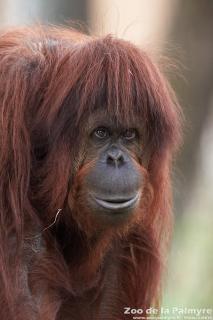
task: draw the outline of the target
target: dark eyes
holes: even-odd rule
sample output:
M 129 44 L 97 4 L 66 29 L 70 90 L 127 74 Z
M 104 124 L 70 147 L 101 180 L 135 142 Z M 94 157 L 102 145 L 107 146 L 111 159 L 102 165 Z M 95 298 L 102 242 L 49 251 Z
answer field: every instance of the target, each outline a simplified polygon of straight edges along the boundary
M 98 127 L 100 128 L 95 129 L 93 133 L 94 136 L 99 139 L 104 139 L 108 137 L 109 137 L 110 134 L 108 129 L 103 127 Z
M 125 131 L 122 135 L 123 138 L 129 141 L 132 140 L 133 140 L 137 137 L 137 133 L 136 129 L 129 129 Z
M 93 132 L 92 136 L 96 138 L 96 139 L 103 140 L 109 138 L 109 137 L 111 134 L 111 132 L 105 127 L 97 127 Z M 132 128 L 128 129 L 121 134 L 121 138 L 128 141 L 132 141 L 136 139 L 137 137 L 137 130 Z

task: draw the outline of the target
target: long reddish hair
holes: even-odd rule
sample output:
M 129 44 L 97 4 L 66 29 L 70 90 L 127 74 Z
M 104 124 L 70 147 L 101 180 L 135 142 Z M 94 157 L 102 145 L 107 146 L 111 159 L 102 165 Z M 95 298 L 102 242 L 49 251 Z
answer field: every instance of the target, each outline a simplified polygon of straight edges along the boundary
M 109 35 L 101 38 L 95 38 L 61 27 L 35 27 L 17 29 L 1 33 L 0 38 L 0 305 L 1 319 L 58 319 L 57 315 L 66 298 L 72 296 L 74 302 L 78 296 L 72 279 L 76 277 L 70 270 L 68 264 L 54 239 L 54 230 L 48 228 L 44 233 L 40 232 L 53 221 L 59 208 L 64 208 L 75 177 L 79 175 L 75 159 L 79 149 L 79 133 L 89 114 L 98 108 L 105 108 L 120 121 L 126 123 L 135 116 L 140 120 L 147 137 L 144 152 L 149 152 L 149 160 L 146 168 L 148 197 L 145 211 L 142 207 L 143 216 L 123 233 L 119 232 L 113 243 L 103 238 L 99 245 L 99 251 L 94 254 L 90 251 L 91 263 L 82 273 L 90 275 L 88 269 L 97 267 L 95 262 L 99 261 L 105 271 L 105 277 L 92 286 L 98 299 L 93 298 L 94 319 L 124 319 L 123 308 L 127 306 L 138 308 L 146 308 L 159 302 L 164 255 L 171 227 L 171 205 L 170 170 L 173 154 L 177 147 L 180 139 L 180 114 L 178 104 L 171 89 L 159 70 L 146 53 L 128 42 Z M 74 235 L 78 233 L 74 217 L 72 226 L 67 225 L 67 229 L 75 230 Z M 82 305 L 82 315 L 78 319 L 87 319 L 86 311 Z M 65 303 L 64 320 L 69 309 Z M 117 288 L 112 285 L 116 278 Z M 106 292 L 98 295 L 104 287 Z M 90 301 L 88 294 L 84 299 Z M 89 244 L 87 250 L 92 250 Z M 65 211 L 62 215 L 70 214 Z

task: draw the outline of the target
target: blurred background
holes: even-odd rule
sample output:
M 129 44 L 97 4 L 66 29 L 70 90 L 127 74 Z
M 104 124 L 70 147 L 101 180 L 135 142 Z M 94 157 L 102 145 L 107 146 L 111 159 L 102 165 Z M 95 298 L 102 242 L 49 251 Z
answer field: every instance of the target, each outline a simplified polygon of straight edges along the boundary
M 169 267 L 163 299 L 163 305 L 171 307 L 178 306 L 207 308 L 213 306 L 213 0 L 65 0 L 0 0 L 0 27 L 37 23 L 38 22 L 72 25 L 71 21 L 75 21 L 76 26 L 80 25 L 87 32 L 97 35 L 112 33 L 118 36 L 129 40 L 151 52 L 157 58 L 164 56 L 169 57 L 169 61 L 164 59 L 165 72 L 176 92 L 184 111 L 185 118 L 184 129 L 184 142 L 175 165 L 173 184 L 175 199 L 175 221 L 173 243 L 169 261 Z

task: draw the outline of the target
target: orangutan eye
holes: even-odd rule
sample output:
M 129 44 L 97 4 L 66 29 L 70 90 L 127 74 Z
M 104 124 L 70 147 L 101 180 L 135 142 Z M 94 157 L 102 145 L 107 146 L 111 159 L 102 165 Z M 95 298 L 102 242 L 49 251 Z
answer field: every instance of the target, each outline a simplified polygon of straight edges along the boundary
M 93 133 L 96 138 L 101 139 L 105 139 L 105 138 L 109 137 L 109 130 L 107 128 L 103 127 L 99 127 L 93 131 L 95 132 Z
M 125 140 L 134 140 L 137 136 L 137 130 L 135 129 L 130 129 L 126 130 L 123 134 L 124 135 L 122 135 Z

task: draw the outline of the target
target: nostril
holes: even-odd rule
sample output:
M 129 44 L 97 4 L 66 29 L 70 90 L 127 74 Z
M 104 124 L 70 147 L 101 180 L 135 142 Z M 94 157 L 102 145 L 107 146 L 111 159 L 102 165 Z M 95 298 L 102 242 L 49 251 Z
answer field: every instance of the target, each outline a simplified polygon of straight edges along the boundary
M 110 164 L 114 164 L 118 165 L 123 163 L 124 161 L 124 157 L 122 151 L 118 150 L 112 150 L 108 152 L 107 157 L 107 163 Z
M 108 155 L 107 158 L 107 163 L 109 163 L 109 164 L 114 162 L 115 160 L 113 159 L 115 158 L 110 155 Z

